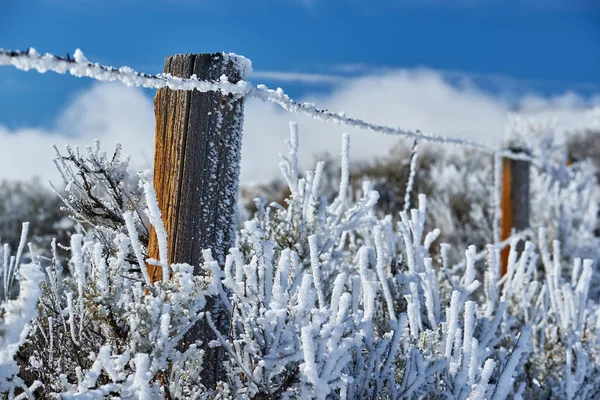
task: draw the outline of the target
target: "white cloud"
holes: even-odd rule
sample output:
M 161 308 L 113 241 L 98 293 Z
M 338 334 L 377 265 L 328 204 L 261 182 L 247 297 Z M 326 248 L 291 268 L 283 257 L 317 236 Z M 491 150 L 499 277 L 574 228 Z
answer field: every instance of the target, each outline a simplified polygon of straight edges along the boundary
M 444 82 L 438 73 L 426 70 L 398 71 L 384 75 L 359 78 L 337 87 L 330 95 L 306 96 L 321 107 L 334 111 L 344 111 L 349 115 L 375 123 L 467 138 L 488 143 L 497 143 L 501 138 L 508 108 L 503 102 L 475 90 L 458 89 Z M 305 167 L 312 166 L 313 154 L 325 151 L 337 154 L 341 145 L 340 134 L 346 131 L 352 132 L 351 149 L 353 159 L 384 156 L 394 144 L 398 143 L 398 138 L 333 125 L 300 115 L 290 115 L 270 104 L 264 104 L 253 101 L 248 103 L 245 124 L 247 137 L 257 132 L 259 140 L 248 140 L 244 142 L 244 161 L 257 159 L 256 162 L 246 162 L 242 171 L 247 179 L 256 176 L 272 175 L 277 169 L 278 153 L 287 152 L 283 140 L 287 135 L 287 123 L 291 118 L 299 121 L 301 132 L 300 140 L 301 164 Z M 269 148 L 265 149 L 265 143 L 269 143 Z
M 309 84 L 337 84 L 346 82 L 349 78 L 342 76 L 327 74 L 304 73 L 273 71 L 253 71 L 250 76 L 253 79 L 263 79 L 274 80 L 280 82 L 299 82 Z
M 309 94 L 302 100 L 314 102 L 320 107 L 336 111 L 345 111 L 348 115 L 376 123 L 471 139 L 491 145 L 500 145 L 510 105 L 504 100 L 477 89 L 475 85 L 463 84 L 456 86 L 449 84 L 442 73 L 426 69 L 389 71 L 375 75 L 345 80 L 335 86 L 329 94 Z M 121 85 L 100 83 L 81 93 L 57 116 L 55 126 L 51 129 L 34 128 L 10 131 L 0 125 L 0 178 L 26 179 L 35 175 L 59 181 L 52 163 L 51 144 L 55 143 L 61 147 L 68 143 L 82 146 L 91 145 L 94 139 L 100 139 L 104 149 L 110 150 L 116 142 L 122 142 L 125 152 L 132 155 L 132 163 L 135 168 L 149 167 L 153 159 L 154 121 L 152 101 L 142 90 L 129 88 Z M 351 155 L 353 160 L 384 156 L 399 139 L 342 127 L 285 112 L 274 105 L 251 99 L 246 104 L 242 161 L 242 182 L 264 181 L 278 175 L 279 154 L 288 152 L 284 142 L 288 135 L 288 121 L 293 120 L 299 121 L 301 133 L 300 161 L 303 168 L 312 168 L 315 154 L 325 152 L 338 154 L 341 143 L 340 134 L 346 130 L 352 133 Z M 578 107 L 590 104 L 575 94 L 567 94 L 553 99 L 545 99 L 533 96 L 522 97 L 521 103 L 527 111 L 543 118 L 559 115 L 568 115 L 565 121 L 571 124 L 580 123 L 582 114 Z
M 151 167 L 154 136 L 153 106 L 151 101 L 140 89 L 133 89 L 116 83 L 110 84 L 95 84 L 91 89 L 77 94 L 68 106 L 57 117 L 52 128 L 31 128 L 12 131 L 0 125 L 0 179 L 28 179 L 37 175 L 47 181 L 60 182 L 60 177 L 52 161 L 54 155 L 53 144 L 62 150 L 66 144 L 76 145 L 83 149 L 93 144 L 94 139 L 100 139 L 103 150 L 112 151 L 117 142 L 121 142 L 124 148 L 132 157 L 132 165 L 138 169 Z
M 307 95 L 305 99 L 332 111 L 344 111 L 348 115 L 383 125 L 396 126 L 425 132 L 464 138 L 493 146 L 500 146 L 509 120 L 508 116 L 514 105 L 506 100 L 478 89 L 466 75 L 459 86 L 448 84 L 445 73 L 426 69 L 409 70 L 390 70 L 373 75 L 350 79 L 335 87 L 331 93 L 326 95 Z M 327 151 L 335 155 L 339 153 L 341 132 L 351 132 L 351 156 L 353 160 L 383 157 L 401 139 L 330 124 L 297 114 L 292 116 L 273 105 L 250 100 L 246 110 L 242 178 L 247 181 L 254 178 L 260 180 L 278 173 L 278 153 L 286 153 L 287 149 L 283 141 L 288 136 L 288 121 L 292 119 L 298 121 L 300 126 L 300 161 L 303 168 L 313 168 L 315 154 Z M 523 115 L 529 119 L 546 120 L 556 117 L 556 127 L 566 129 L 591 125 L 598 126 L 598 113 L 589 113 L 581 108 L 600 104 L 600 96 L 587 101 L 573 93 L 553 98 L 527 96 L 522 99 Z

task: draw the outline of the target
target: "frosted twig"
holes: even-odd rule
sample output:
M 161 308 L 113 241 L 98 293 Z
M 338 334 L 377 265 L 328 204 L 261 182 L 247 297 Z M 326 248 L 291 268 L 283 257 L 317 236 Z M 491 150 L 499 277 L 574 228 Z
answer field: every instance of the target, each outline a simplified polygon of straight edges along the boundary
M 524 240 L 529 237 L 532 237 L 533 233 L 530 228 L 525 230 L 518 232 L 499 243 L 495 245 L 499 250 L 501 250 L 511 244 L 514 239 Z M 481 251 L 474 255 L 473 260 L 475 263 L 485 259 L 488 253 L 487 249 Z M 465 260 L 462 262 L 454 265 L 451 270 L 455 271 L 459 271 L 465 268 L 467 264 Z
M 149 276 L 147 268 L 138 238 L 133 217 L 131 212 L 128 212 L 123 215 L 125 220 L 130 239 L 130 242 L 146 284 L 148 288 L 152 288 L 153 286 Z
M 416 175 L 416 171 L 418 154 L 418 140 L 415 140 L 412 148 L 409 167 L 409 173 L 406 186 L 403 211 L 406 211 L 410 209 L 410 199 L 413 187 L 415 175 Z
M 146 194 L 148 209 L 147 214 L 151 223 L 155 228 L 155 232 L 157 239 L 159 250 L 160 265 L 162 269 L 162 279 L 164 283 L 169 280 L 168 249 L 167 234 L 162 219 L 162 215 L 158 203 L 152 180 L 147 180 L 144 184 L 144 190 Z

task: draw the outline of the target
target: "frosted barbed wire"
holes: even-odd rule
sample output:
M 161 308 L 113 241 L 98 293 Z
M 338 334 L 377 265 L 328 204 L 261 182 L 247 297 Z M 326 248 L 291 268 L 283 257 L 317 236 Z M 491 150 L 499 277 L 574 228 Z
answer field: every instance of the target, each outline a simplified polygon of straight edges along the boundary
M 420 139 L 442 143 L 463 145 L 475 148 L 486 152 L 493 153 L 496 149 L 477 142 L 467 140 L 454 137 L 424 133 L 419 130 L 414 131 L 409 129 L 392 127 L 370 123 L 363 120 L 346 116 L 344 112 L 336 113 L 327 110 L 317 108 L 313 103 L 301 103 L 291 99 L 280 87 L 276 90 L 270 89 L 264 85 L 257 85 L 257 87 L 250 92 L 252 96 L 264 101 L 270 101 L 279 105 L 286 110 L 290 112 L 301 113 L 308 115 L 314 118 L 333 123 L 386 134 L 402 136 L 415 139 Z
M 41 55 L 32 47 L 25 51 L 16 51 L 0 49 L 0 66 L 11 66 L 26 71 L 34 69 L 41 73 L 50 71 L 62 74 L 68 73 L 77 77 L 87 77 L 101 81 L 119 81 L 129 86 L 137 86 L 156 89 L 166 88 L 189 91 L 196 89 L 201 92 L 216 91 L 241 96 L 249 95 L 264 101 L 273 102 L 289 112 L 300 113 L 328 122 L 389 135 L 394 135 L 440 143 L 461 145 L 491 154 L 500 153 L 503 157 L 531 162 L 538 165 L 533 157 L 508 150 L 500 150 L 471 140 L 422 132 L 421 131 L 375 124 L 357 118 L 347 117 L 344 112 L 336 113 L 318 108 L 313 103 L 301 103 L 292 99 L 280 88 L 273 90 L 262 84 L 253 88 L 249 81 L 241 80 L 235 84 L 228 81 L 224 74 L 219 82 L 198 80 L 194 74 L 191 78 L 181 78 L 166 74 L 153 75 L 138 72 L 129 67 L 116 68 L 89 62 L 80 49 L 75 50 L 73 59 L 61 57 L 48 53 Z M 222 53 L 236 62 L 243 75 L 251 71 L 250 61 L 239 55 Z
M 277 104 L 287 111 L 297 113 L 301 113 L 317 119 L 332 123 L 380 133 L 390 135 L 396 135 L 414 139 L 440 143 L 460 145 L 490 154 L 498 154 L 503 157 L 515 160 L 528 161 L 537 166 L 541 166 L 541 163 L 528 154 L 505 149 L 499 149 L 477 142 L 465 139 L 428 133 L 424 133 L 419 130 L 412 131 L 408 129 L 374 124 L 357 118 L 347 117 L 344 112 L 335 113 L 327 110 L 317 108 L 313 103 L 301 103 L 291 99 L 280 87 L 276 90 L 270 89 L 264 85 L 258 85 L 249 94 L 263 101 L 270 101 Z
M 396 135 L 414 139 L 440 143 L 445 144 L 453 144 L 468 147 L 490 154 L 499 154 L 503 157 L 517 160 L 528 161 L 537 166 L 542 165 L 535 158 L 527 154 L 504 149 L 498 149 L 473 141 L 459 138 L 428 133 L 424 133 L 419 130 L 415 131 L 403 128 L 380 125 L 371 123 L 357 118 L 347 117 L 344 112 L 336 113 L 324 109 L 320 109 L 311 103 L 301 103 L 291 99 L 280 87 L 276 90 L 270 89 L 264 85 L 257 85 L 249 94 L 263 101 L 270 101 L 280 106 L 287 111 L 297 113 L 301 113 L 309 116 L 315 119 L 319 119 L 327 122 L 390 135 Z
M 37 53 L 35 49 L 31 48 L 26 51 L 11 51 L 0 48 L 0 66 L 13 66 L 18 69 L 26 71 L 33 69 L 41 73 L 50 71 L 62 74 L 68 73 L 77 77 L 87 77 L 101 81 L 119 81 L 129 86 L 139 86 L 147 88 L 159 89 L 167 87 L 174 90 L 184 90 L 189 91 L 195 89 L 201 92 L 220 91 L 225 94 L 231 94 L 243 96 L 249 93 L 251 86 L 247 81 L 242 80 L 237 83 L 230 83 L 224 74 L 219 82 L 198 80 L 194 74 L 191 78 L 181 78 L 166 74 L 152 75 L 138 72 L 127 66 L 116 68 L 89 62 L 80 49 L 75 50 L 73 58 L 64 58 L 49 53 L 42 55 Z M 224 54 L 242 64 L 249 61 L 243 57 L 232 54 Z M 243 70 L 248 71 L 247 65 Z

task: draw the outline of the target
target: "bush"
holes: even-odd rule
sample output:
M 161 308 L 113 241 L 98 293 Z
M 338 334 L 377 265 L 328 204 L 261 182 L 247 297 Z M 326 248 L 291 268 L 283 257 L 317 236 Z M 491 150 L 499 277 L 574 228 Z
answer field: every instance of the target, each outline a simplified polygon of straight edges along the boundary
M 23 221 L 29 221 L 28 231 L 33 249 L 37 254 L 50 255 L 48 251 L 52 240 L 56 238 L 60 242 L 67 242 L 74 229 L 74 223 L 68 218 L 68 214 L 61 209 L 62 201 L 37 178 L 27 182 L 11 181 L 0 181 L 0 241 L 9 245 L 12 249 L 16 249 L 20 242 L 21 226 Z
M 340 184 L 331 199 L 321 195 L 325 165 L 319 162 L 315 170 L 300 178 L 297 168 L 297 136 L 293 133 L 288 157 L 281 164 L 290 195 L 282 204 L 257 201 L 255 216 L 244 223 L 235 248 L 231 249 L 224 265 L 219 265 L 208 250 L 204 252 L 203 276 L 192 276 L 193 266 L 182 264 L 168 265 L 163 245 L 159 260 L 146 260 L 145 239 L 151 223 L 161 243 L 165 234 L 149 174 L 140 174 L 137 183 L 125 187 L 118 182 L 132 181 L 118 160 L 92 148 L 70 175 L 80 183 L 71 182 L 69 202 L 98 204 L 94 190 L 114 186 L 126 194 L 123 203 L 109 205 L 102 199 L 92 227 L 72 236 L 68 264 L 53 256 L 39 294 L 35 291 L 40 278 L 34 267 L 21 266 L 23 308 L 20 319 L 14 318 L 14 302 L 3 300 L 0 339 L 9 341 L 9 351 L 0 358 L 0 389 L 8 395 L 73 398 L 197 398 L 438 399 L 588 399 L 600 396 L 599 310 L 596 303 L 588 300 L 594 273 L 592 260 L 568 259 L 555 239 L 548 251 L 548 232 L 541 228 L 536 242 L 528 241 L 519 252 L 517 239 L 511 243 L 507 274 L 500 278 L 499 247 L 488 245 L 484 271 L 476 271 L 476 247 L 466 249 L 464 266 L 451 267 L 449 245 L 438 242 L 442 232 L 426 228 L 428 197 L 419 195 L 417 208 L 401 211 L 397 223 L 375 211 L 380 196 L 372 183 L 364 182 L 354 201 L 350 196 L 349 137 L 344 138 Z M 220 348 L 225 355 L 221 367 L 226 372 L 215 389 L 203 384 L 202 368 L 216 368 L 202 359 L 207 346 Z M 189 332 L 202 319 L 218 337 L 215 341 L 190 340 Z M 151 284 L 146 270 L 151 263 L 162 268 L 162 280 Z M 213 322 L 217 313 L 226 313 L 231 324 L 223 331 Z M 2 269 L 5 280 L 18 264 L 17 258 Z M 209 296 L 222 305 L 220 309 L 205 309 Z M 94 161 L 107 172 L 80 167 Z M 91 182 L 91 172 L 96 182 L 89 191 L 81 181 Z

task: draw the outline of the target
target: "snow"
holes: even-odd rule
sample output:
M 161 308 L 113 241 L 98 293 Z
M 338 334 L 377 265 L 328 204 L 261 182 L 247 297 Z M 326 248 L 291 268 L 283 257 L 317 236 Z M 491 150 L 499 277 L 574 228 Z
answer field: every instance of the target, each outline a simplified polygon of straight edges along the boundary
M 147 214 L 151 224 L 155 227 L 155 234 L 156 234 L 159 251 L 160 265 L 162 269 L 162 280 L 166 282 L 169 278 L 168 252 L 167 235 L 162 219 L 162 215 L 158 203 L 156 199 L 156 195 L 152 181 L 148 176 L 145 176 L 146 181 L 143 186 L 146 194 L 148 210 Z
M 31 392 L 35 390 L 41 383 L 35 380 L 29 388 L 18 375 L 19 369 L 14 359 L 19 349 L 26 341 L 31 328 L 31 321 L 37 317 L 37 301 L 41 294 L 40 285 L 44 280 L 44 274 L 38 264 L 17 264 L 9 271 L 6 259 L 10 255 L 5 247 L 5 263 L 0 271 L 5 278 L 8 272 L 13 274 L 18 273 L 19 277 L 20 290 L 17 299 L 3 299 L 0 303 L 0 393 L 9 393 L 11 398 L 16 388 L 24 390 L 27 396 L 31 398 Z M 19 248 L 23 247 L 27 228 L 24 227 Z

